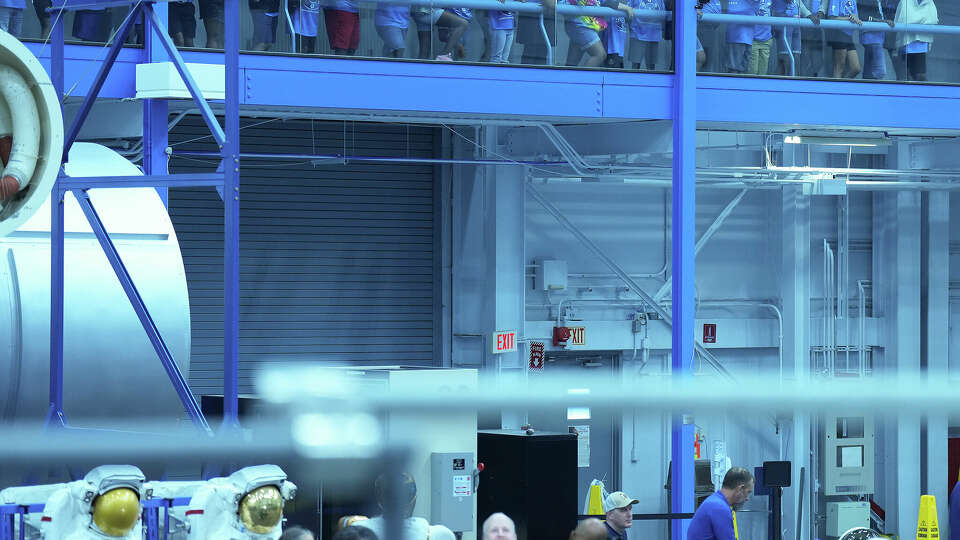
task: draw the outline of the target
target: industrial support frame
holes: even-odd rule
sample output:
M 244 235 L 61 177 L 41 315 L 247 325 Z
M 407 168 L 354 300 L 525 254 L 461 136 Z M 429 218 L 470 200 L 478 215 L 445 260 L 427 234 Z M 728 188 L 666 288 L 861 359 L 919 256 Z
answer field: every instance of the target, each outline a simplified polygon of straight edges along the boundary
M 239 340 L 239 0 L 225 0 L 225 129 L 221 126 L 199 89 L 166 29 L 167 12 L 165 3 L 157 10 L 153 0 L 64 0 L 61 5 L 48 9 L 55 17 L 52 26 L 51 78 L 62 107 L 64 96 L 64 41 L 63 12 L 93 7 L 130 6 L 130 10 L 114 37 L 107 54 L 65 138 L 62 163 L 67 163 L 70 150 L 138 16 L 142 14 L 145 21 L 144 62 L 171 61 L 177 69 L 220 149 L 221 165 L 217 173 L 169 175 L 166 169 L 167 125 L 168 108 L 165 100 L 149 99 L 144 101 L 144 176 L 94 178 L 73 178 L 66 176 L 62 167 L 52 193 L 51 218 L 50 406 L 44 423 L 46 427 L 69 427 L 63 404 L 64 286 L 64 199 L 68 191 L 73 193 L 111 265 L 193 424 L 207 435 L 212 431 L 186 381 L 179 369 L 88 195 L 87 189 L 111 187 L 153 187 L 159 190 L 179 186 L 213 186 L 222 188 L 224 207 L 224 401 L 222 431 L 231 432 L 238 428 Z
M 221 128 L 165 29 L 166 9 L 155 10 L 153 0 L 65 0 L 63 5 L 50 10 L 57 15 L 51 33 L 53 41 L 51 75 L 59 98 L 64 99 L 64 46 L 63 11 L 93 6 L 133 5 L 121 26 L 65 140 L 64 162 L 139 12 L 148 20 L 144 61 L 162 61 L 164 52 L 177 68 L 220 148 L 221 166 L 215 174 L 168 175 L 165 166 L 167 104 L 161 100 L 144 101 L 144 177 L 70 178 L 61 173 L 54 188 L 51 218 L 51 297 L 50 406 L 45 425 L 68 426 L 63 408 L 64 198 L 67 191 L 73 192 L 121 283 L 193 423 L 207 434 L 211 430 L 160 334 L 88 196 L 87 189 L 102 187 L 124 187 L 223 186 L 224 217 L 224 414 L 222 430 L 238 427 L 239 309 L 239 19 L 238 0 L 225 0 L 225 131 Z M 674 15 L 677 35 L 675 42 L 676 71 L 672 90 L 674 129 L 673 187 L 673 345 L 673 377 L 684 378 L 692 373 L 694 320 L 693 301 L 694 256 L 696 88 L 695 67 L 695 15 L 688 9 L 678 9 Z M 672 485 L 683 487 L 672 491 L 672 511 L 679 514 L 693 512 L 693 423 L 678 410 L 672 420 Z M 674 520 L 671 535 L 674 540 L 684 540 L 689 520 Z

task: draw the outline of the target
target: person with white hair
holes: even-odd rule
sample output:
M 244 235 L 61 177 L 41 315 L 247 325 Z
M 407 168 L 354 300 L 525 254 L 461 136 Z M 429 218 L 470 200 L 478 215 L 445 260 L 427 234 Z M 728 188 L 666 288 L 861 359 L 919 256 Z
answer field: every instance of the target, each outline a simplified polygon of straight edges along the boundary
M 516 528 L 512 519 L 502 512 L 496 512 L 488 517 L 482 524 L 482 540 L 517 540 Z

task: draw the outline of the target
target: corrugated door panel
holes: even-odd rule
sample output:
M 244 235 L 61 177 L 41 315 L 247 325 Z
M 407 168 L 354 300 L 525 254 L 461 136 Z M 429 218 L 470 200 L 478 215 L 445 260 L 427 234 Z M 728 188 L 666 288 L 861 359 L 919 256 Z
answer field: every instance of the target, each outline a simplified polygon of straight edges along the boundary
M 434 193 L 434 166 L 427 164 L 350 163 L 340 164 L 244 159 L 241 164 L 240 339 L 240 392 L 252 392 L 256 367 L 263 362 L 353 362 L 369 364 L 433 365 L 434 359 Z M 180 241 L 186 269 L 191 308 L 193 345 L 190 382 L 195 394 L 222 393 L 223 333 L 223 204 L 214 189 L 172 189 L 169 196 L 170 213 Z M 430 127 L 295 120 L 244 119 L 242 123 L 241 151 L 284 154 L 434 157 L 435 129 Z M 216 151 L 205 125 L 198 117 L 187 117 L 170 132 L 170 145 L 178 150 Z M 170 172 L 212 172 L 217 164 L 214 159 L 171 158 Z

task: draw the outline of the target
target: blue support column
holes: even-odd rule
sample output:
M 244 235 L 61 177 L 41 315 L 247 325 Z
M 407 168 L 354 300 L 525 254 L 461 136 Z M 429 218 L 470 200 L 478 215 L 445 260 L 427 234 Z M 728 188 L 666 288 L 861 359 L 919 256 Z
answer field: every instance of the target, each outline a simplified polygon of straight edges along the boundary
M 225 0 L 225 130 L 226 140 L 221 151 L 224 175 L 223 199 L 224 203 L 224 404 L 223 428 L 228 430 L 238 427 L 239 345 L 239 170 L 240 162 L 239 125 L 239 0 Z
M 50 355 L 49 378 L 49 407 L 44 423 L 45 427 L 64 425 L 63 408 L 63 333 L 64 311 L 63 305 L 64 285 L 64 254 L 63 193 L 58 179 L 52 191 L 51 204 L 51 275 L 50 308 Z M 51 78 L 56 94 L 62 105 L 64 86 L 64 36 L 63 11 L 52 13 L 53 19 L 51 31 Z
M 675 25 L 675 67 L 673 94 L 673 193 L 672 340 L 672 368 L 674 379 L 678 381 L 690 376 L 694 350 L 694 301 L 695 217 L 696 84 L 696 15 L 691 0 L 677 0 L 674 17 Z M 694 472 L 693 425 L 684 419 L 681 411 L 675 411 L 672 422 L 672 448 L 671 508 L 672 512 L 689 513 L 694 511 Z M 685 540 L 690 520 L 672 520 L 671 540 Z
M 168 116 L 169 108 L 166 100 L 154 99 L 146 99 L 143 103 L 143 170 L 145 175 L 167 175 L 167 162 L 166 149 L 168 145 Z M 151 63 L 168 61 L 169 57 L 156 35 L 160 30 L 154 25 L 144 21 L 145 40 L 144 57 L 144 63 Z M 168 10 L 167 3 L 161 2 L 153 6 L 158 20 L 166 27 L 168 20 Z M 168 188 L 157 186 L 156 189 L 166 207 Z

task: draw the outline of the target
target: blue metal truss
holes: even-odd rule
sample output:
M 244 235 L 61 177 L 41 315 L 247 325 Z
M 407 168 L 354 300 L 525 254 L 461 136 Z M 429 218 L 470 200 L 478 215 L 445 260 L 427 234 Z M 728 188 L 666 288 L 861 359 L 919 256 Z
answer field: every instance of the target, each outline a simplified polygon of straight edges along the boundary
M 166 8 L 156 9 L 152 1 L 91 0 L 84 2 L 71 1 L 50 10 L 58 13 L 51 31 L 52 46 L 50 71 L 58 96 L 62 101 L 64 85 L 64 36 L 61 12 L 91 6 L 132 5 L 117 33 L 97 74 L 85 95 L 79 111 L 65 138 L 63 162 L 67 162 L 70 150 L 121 51 L 124 43 L 139 14 L 143 14 L 148 29 L 143 61 L 149 62 L 169 59 L 177 68 L 221 150 L 222 167 L 220 173 L 168 175 L 163 154 L 166 144 L 167 104 L 161 100 L 146 100 L 144 104 L 145 177 L 70 178 L 62 170 L 54 187 L 51 208 L 51 292 L 50 405 L 45 426 L 68 426 L 63 404 L 64 238 L 63 213 L 65 192 L 72 191 L 91 226 L 191 420 L 202 432 L 213 433 L 103 224 L 87 192 L 90 188 L 119 188 L 150 186 L 162 189 L 174 186 L 215 186 L 224 189 L 225 221 L 224 408 L 223 428 L 232 430 L 238 426 L 239 308 L 239 41 L 238 0 L 226 0 L 225 5 L 225 130 L 220 124 L 189 72 L 183 59 L 166 31 Z M 0 520 L 0 535 L 6 525 Z

